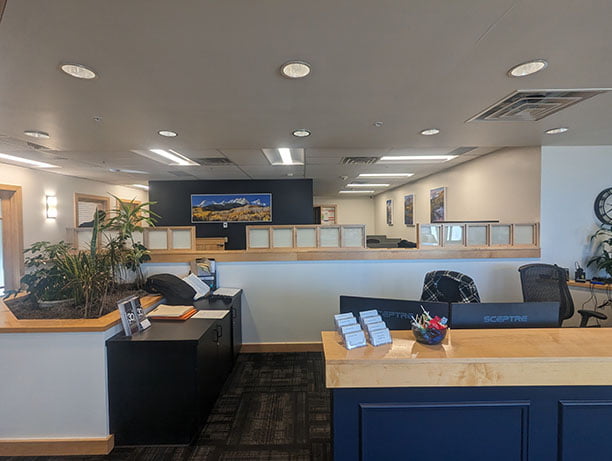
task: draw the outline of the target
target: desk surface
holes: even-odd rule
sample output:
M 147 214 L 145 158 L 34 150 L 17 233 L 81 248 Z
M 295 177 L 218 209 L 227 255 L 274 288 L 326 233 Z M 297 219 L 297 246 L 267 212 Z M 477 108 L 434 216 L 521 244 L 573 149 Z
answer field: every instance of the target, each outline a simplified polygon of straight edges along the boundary
M 605 291 L 612 290 L 612 284 L 591 283 L 590 281 L 582 282 L 578 282 L 571 280 L 567 282 L 569 287 L 575 287 L 591 289 L 601 290 Z
M 326 372 L 326 384 L 328 388 L 428 387 L 475 386 L 553 386 L 576 385 L 610 385 L 612 381 L 612 329 L 574 328 L 544 329 L 452 330 L 441 344 L 434 347 L 416 343 L 411 331 L 392 331 L 393 344 L 376 347 L 368 346 L 349 351 L 342 346 L 340 336 L 335 332 L 322 332 Z

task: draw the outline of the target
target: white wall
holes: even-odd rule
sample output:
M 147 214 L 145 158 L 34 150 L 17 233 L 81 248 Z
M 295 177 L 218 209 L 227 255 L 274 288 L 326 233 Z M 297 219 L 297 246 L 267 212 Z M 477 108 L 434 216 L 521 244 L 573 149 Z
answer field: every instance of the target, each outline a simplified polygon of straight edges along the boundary
M 103 196 L 108 197 L 110 192 L 122 199 L 130 199 L 134 198 L 139 201 L 147 201 L 148 194 L 144 191 L 131 188 L 71 177 L 40 170 L 18 167 L 4 164 L 0 164 L 0 184 L 17 185 L 22 187 L 23 197 L 23 212 L 24 246 L 27 247 L 34 242 L 44 240 L 55 242 L 66 239 L 66 227 L 75 227 L 74 194 L 79 193 Z M 58 219 L 45 219 L 45 195 L 56 195 L 58 199 Z M 116 206 L 111 196 L 111 207 Z
M 597 230 L 599 222 L 594 213 L 594 201 L 599 192 L 608 187 L 612 187 L 612 146 L 592 146 L 588 147 L 542 147 L 541 237 L 542 262 L 555 263 L 561 266 L 570 268 L 573 276 L 574 262 L 579 262 L 587 271 L 587 276 L 593 275 L 595 271 L 591 268 L 586 268 L 586 263 L 594 253 L 590 243 L 590 236 Z
M 106 332 L 74 333 L 14 333 L 0 334 L 0 365 L 2 377 L 0 381 L 0 439 L 25 438 L 46 438 L 105 437 L 109 435 L 108 398 L 105 341 L 121 329 L 119 324 Z
M 374 200 L 367 197 L 354 197 L 350 198 L 328 197 L 319 197 L 315 196 L 312 203 L 316 206 L 323 205 L 337 205 L 337 216 L 338 224 L 365 224 L 366 228 L 366 234 L 375 234 L 374 209 Z
M 404 225 L 403 199 L 405 195 L 415 194 L 415 223 L 429 223 L 430 217 L 429 190 L 443 186 L 447 188 L 446 220 L 499 220 L 503 222 L 538 222 L 540 218 L 540 147 L 524 147 L 522 148 L 506 148 L 459 165 L 453 168 L 376 196 L 375 201 L 375 218 L 376 234 L 385 234 L 389 237 L 416 241 L 416 228 Z M 393 199 L 394 226 L 386 226 L 386 199 Z

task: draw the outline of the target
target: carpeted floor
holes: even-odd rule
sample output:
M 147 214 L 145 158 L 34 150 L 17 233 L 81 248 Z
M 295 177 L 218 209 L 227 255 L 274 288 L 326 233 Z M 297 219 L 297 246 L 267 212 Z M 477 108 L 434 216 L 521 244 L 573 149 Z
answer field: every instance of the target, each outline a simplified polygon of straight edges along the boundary
M 254 461 L 265 460 L 276 461 L 331 460 L 330 395 L 325 387 L 323 362 L 321 353 L 267 353 L 263 354 L 241 354 L 199 437 L 193 445 L 186 447 L 159 447 L 115 448 L 108 456 L 82 457 L 54 457 L 2 458 L 11 461 L 58 459 L 97 461 L 114 460 Z

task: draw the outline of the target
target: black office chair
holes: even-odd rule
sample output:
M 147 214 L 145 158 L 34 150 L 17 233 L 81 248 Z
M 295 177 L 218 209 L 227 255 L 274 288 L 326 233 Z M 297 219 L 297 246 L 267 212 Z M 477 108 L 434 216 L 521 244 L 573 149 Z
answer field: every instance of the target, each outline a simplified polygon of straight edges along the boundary
M 475 284 L 472 278 L 464 274 L 453 271 L 432 271 L 425 275 L 423 290 L 421 297 L 421 301 L 431 301 L 463 303 L 477 303 L 481 301 Z
M 536 263 L 538 264 L 530 264 L 519 267 L 523 298 L 524 302 L 533 302 L 556 301 L 560 302 L 559 323 L 560 327 L 563 321 L 572 317 L 574 313 L 574 304 L 567 283 L 565 270 L 555 265 Z M 580 327 L 586 327 L 590 318 L 594 318 L 602 320 L 606 320 L 608 316 L 599 312 L 581 309 L 577 311 L 581 316 Z

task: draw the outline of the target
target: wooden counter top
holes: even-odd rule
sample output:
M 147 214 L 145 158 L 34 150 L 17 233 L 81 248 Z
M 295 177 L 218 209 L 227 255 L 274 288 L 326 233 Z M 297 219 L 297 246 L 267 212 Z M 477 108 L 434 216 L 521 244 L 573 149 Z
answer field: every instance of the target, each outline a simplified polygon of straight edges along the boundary
M 552 386 L 575 385 L 612 385 L 612 328 L 557 328 L 546 329 L 453 330 L 449 332 L 441 345 L 427 346 L 416 342 L 411 331 L 392 331 L 393 344 L 376 347 L 368 346 L 349 351 L 342 346 L 340 336 L 335 332 L 322 332 L 326 371 L 326 384 L 328 388 L 428 387 L 479 386 Z
M 187 262 L 204 257 L 213 258 L 218 262 L 285 261 L 351 260 L 416 260 L 439 259 L 485 259 L 508 258 L 540 258 L 540 248 L 506 248 L 499 248 L 423 249 L 394 248 L 396 249 L 350 248 L 340 248 L 301 250 L 292 249 L 232 250 L 223 251 L 161 250 L 151 250 L 152 263 L 169 262 Z
M 113 311 L 108 314 L 97 319 L 25 319 L 23 320 L 17 319 L 4 302 L 0 298 L 0 333 L 28 333 L 51 332 L 87 332 L 104 331 L 121 322 L 118 310 Z M 150 295 L 141 298 L 141 305 L 145 310 L 161 300 L 163 296 L 157 295 Z

